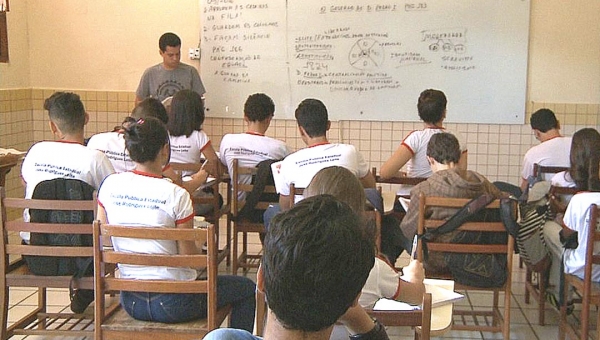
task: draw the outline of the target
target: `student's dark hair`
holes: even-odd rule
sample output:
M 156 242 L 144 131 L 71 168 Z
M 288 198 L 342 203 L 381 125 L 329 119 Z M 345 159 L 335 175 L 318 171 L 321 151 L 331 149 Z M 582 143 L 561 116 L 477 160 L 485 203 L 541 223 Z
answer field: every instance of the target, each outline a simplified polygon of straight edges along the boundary
M 49 117 L 52 122 L 54 122 L 63 133 L 74 133 L 83 131 L 86 120 L 86 114 L 84 106 L 78 95 L 70 92 L 56 92 L 44 101 L 44 109 L 48 111 Z
M 530 124 L 532 129 L 540 130 L 538 131 L 542 132 L 546 132 L 552 129 L 558 129 L 559 125 L 558 121 L 553 111 L 546 108 L 542 108 L 533 113 L 530 118 Z
M 273 100 L 270 97 L 263 93 L 256 93 L 249 96 L 246 101 L 244 108 L 244 115 L 252 122 L 263 121 L 270 117 L 274 115 L 275 108 Z
M 600 191 L 599 165 L 600 161 L 600 133 L 596 130 L 592 128 L 585 128 L 578 131 L 573 135 L 570 152 L 570 168 L 569 173 L 576 184 L 577 189 L 585 191 Z
M 170 32 L 167 32 L 162 35 L 159 39 L 159 47 L 162 52 L 165 52 L 168 45 L 169 46 L 174 47 L 181 46 L 181 41 L 179 37 L 175 34 Z
M 428 89 L 421 92 L 418 101 L 417 106 L 419 117 L 425 122 L 434 124 L 439 122 L 443 119 L 444 113 L 446 109 L 447 103 L 447 99 L 444 93 L 441 91 L 433 89 Z
M 131 117 L 136 119 L 153 117 L 158 119 L 166 125 L 168 121 L 168 117 L 167 112 L 163 104 L 156 98 L 148 97 L 138 103 L 131 113 Z
M 460 145 L 456 137 L 449 133 L 442 132 L 432 135 L 428 143 L 427 148 L 426 155 L 435 159 L 438 163 L 443 164 L 447 164 L 451 162 L 456 164 L 459 162 L 461 154 Z
M 172 136 L 184 136 L 189 137 L 193 131 L 200 130 L 205 118 L 204 107 L 201 96 L 197 93 L 188 89 L 177 91 L 173 98 L 171 104 L 171 109 L 169 113 L 169 119 L 167 125 L 169 131 Z
M 299 126 L 301 126 L 311 138 L 316 137 L 325 136 L 326 134 L 328 123 L 328 113 L 325 105 L 320 100 L 314 99 L 305 99 L 300 103 L 295 112 L 295 117 Z
M 308 332 L 316 332 L 332 325 L 351 305 L 360 292 L 374 263 L 374 246 L 364 230 L 358 217 L 347 204 L 341 202 L 329 195 L 318 195 L 303 200 L 291 209 L 277 215 L 271 222 L 265 237 L 262 263 L 265 292 L 269 306 L 279 320 L 286 328 Z
M 159 152 L 169 141 L 169 136 L 165 125 L 158 119 L 150 117 L 136 120 L 132 117 L 128 117 L 128 122 L 123 124 L 123 130 L 125 142 L 125 146 L 133 162 L 142 163 L 155 160 Z

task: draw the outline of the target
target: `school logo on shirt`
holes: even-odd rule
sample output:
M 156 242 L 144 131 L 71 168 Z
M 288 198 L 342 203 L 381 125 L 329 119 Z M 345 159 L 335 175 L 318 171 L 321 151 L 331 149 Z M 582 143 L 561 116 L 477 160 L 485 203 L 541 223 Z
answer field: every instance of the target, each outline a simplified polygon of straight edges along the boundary
M 175 80 L 168 80 L 159 85 L 159 86 L 157 90 L 158 97 L 159 99 L 164 98 L 166 98 L 174 95 L 179 91 L 185 89 L 185 87 L 180 83 Z

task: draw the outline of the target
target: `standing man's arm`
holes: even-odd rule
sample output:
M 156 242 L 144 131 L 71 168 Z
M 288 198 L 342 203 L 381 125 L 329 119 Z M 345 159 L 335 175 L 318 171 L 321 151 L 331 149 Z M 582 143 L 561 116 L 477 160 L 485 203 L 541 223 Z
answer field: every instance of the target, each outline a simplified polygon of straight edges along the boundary
M 136 91 L 136 95 L 135 104 L 136 105 L 144 99 L 150 96 L 151 92 L 150 94 L 148 70 L 146 70 L 143 74 L 138 85 L 138 87 Z
M 202 82 L 198 72 L 196 68 L 192 67 L 192 77 L 191 90 L 198 93 L 202 97 L 204 98 L 204 95 L 206 92 L 205 88 Z

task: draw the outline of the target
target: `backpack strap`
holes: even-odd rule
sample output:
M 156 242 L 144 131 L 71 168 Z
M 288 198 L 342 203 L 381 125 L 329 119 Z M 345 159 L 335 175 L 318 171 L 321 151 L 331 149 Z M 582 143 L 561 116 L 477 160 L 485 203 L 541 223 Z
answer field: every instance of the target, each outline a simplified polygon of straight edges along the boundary
M 434 236 L 447 233 L 455 230 L 468 220 L 475 214 L 483 209 L 496 199 L 494 196 L 486 193 L 474 198 L 461 208 L 438 228 L 426 231 L 421 237 L 427 240 L 431 240 Z

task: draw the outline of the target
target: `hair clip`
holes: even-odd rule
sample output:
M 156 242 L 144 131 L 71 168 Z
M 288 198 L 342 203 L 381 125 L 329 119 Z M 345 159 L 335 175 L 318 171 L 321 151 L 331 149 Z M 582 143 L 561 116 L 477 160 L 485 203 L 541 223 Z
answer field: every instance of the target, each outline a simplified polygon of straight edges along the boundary
M 142 124 L 144 124 L 145 120 L 142 118 L 141 118 L 137 120 L 137 123 L 141 125 Z

